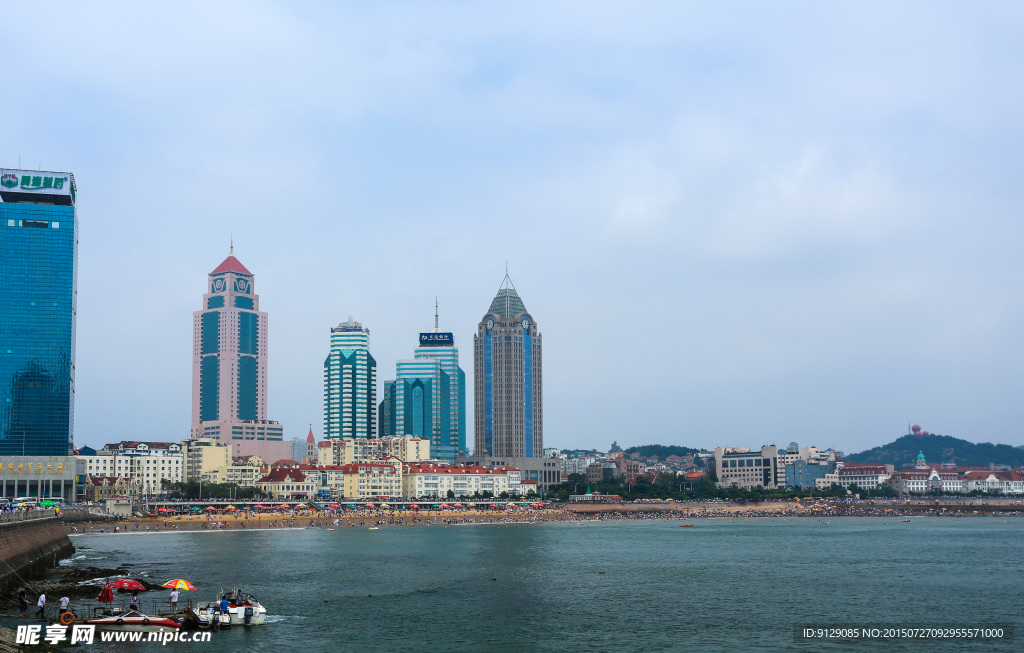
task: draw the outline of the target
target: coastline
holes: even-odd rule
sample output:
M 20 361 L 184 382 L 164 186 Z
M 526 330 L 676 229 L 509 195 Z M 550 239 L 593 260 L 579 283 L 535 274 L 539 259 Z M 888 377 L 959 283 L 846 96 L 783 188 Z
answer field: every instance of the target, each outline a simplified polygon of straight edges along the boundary
M 777 501 L 754 504 L 712 503 L 683 503 L 568 504 L 561 507 L 496 512 L 484 510 L 414 510 L 381 509 L 334 513 L 244 513 L 222 518 L 184 516 L 180 518 L 143 517 L 136 519 L 104 522 L 64 523 L 64 529 L 70 537 L 85 534 L 156 534 L 174 532 L 212 532 L 246 530 L 272 531 L 314 528 L 355 528 L 468 525 L 520 525 L 618 519 L 692 519 L 782 517 L 909 517 L 934 516 L 953 517 L 1024 516 L 1024 503 L 1011 499 L 966 499 L 957 503 L 907 503 L 903 500 L 864 502 L 823 502 Z

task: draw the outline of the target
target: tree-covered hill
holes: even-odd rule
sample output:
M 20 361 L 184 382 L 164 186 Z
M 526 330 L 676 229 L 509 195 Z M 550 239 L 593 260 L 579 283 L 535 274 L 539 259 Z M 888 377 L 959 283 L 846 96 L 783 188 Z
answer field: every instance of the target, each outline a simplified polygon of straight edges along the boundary
M 630 447 L 624 450 L 624 455 L 628 456 L 633 453 L 639 453 L 644 459 L 656 456 L 661 460 L 665 460 L 668 456 L 673 455 L 684 456 L 697 453 L 701 450 L 682 446 L 650 444 L 648 445 L 636 446 Z
M 913 467 L 920 451 L 929 463 L 953 462 L 960 466 L 986 466 L 991 463 L 1016 467 L 1024 464 L 1024 450 L 1009 445 L 986 443 L 975 443 L 949 436 L 939 435 L 916 436 L 912 435 L 905 435 L 892 443 L 847 456 L 846 460 L 853 462 L 893 463 L 897 469 Z

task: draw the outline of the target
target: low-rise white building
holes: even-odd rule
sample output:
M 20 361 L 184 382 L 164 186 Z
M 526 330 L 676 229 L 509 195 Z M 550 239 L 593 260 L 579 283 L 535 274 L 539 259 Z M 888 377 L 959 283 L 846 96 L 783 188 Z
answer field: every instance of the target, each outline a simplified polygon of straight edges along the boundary
M 497 496 L 503 493 L 516 496 L 521 490 L 521 471 L 512 467 L 489 468 L 476 465 L 455 465 L 424 463 L 406 463 L 403 468 L 403 495 L 410 498 L 431 497 L 447 498 L 450 491 L 455 498 L 469 497 L 476 495 Z
M 174 442 L 157 442 L 124 441 L 107 444 L 93 455 L 77 456 L 85 462 L 87 476 L 100 477 L 122 477 L 135 479 L 138 484 L 138 491 L 142 494 L 158 494 L 162 491 L 163 481 L 178 482 L 184 481 L 185 459 L 181 444 Z

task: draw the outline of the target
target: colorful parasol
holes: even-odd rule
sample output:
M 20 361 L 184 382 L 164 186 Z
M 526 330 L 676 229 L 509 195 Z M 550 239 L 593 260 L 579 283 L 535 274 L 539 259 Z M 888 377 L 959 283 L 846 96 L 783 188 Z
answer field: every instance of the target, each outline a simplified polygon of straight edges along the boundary
M 196 590 L 195 586 L 189 582 L 183 579 L 175 579 L 163 584 L 162 587 L 171 589 L 184 590 Z

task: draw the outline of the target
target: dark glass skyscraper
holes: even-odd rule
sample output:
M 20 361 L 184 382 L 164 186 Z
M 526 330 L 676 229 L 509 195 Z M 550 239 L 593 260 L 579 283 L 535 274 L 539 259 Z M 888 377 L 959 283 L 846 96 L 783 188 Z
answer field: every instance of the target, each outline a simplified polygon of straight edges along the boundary
M 480 321 L 474 341 L 474 394 L 475 456 L 532 458 L 543 456 L 543 423 L 541 337 L 536 324 L 518 295 L 507 274 L 487 312 Z
M 1 169 L 0 174 L 0 455 L 67 456 L 73 447 L 76 303 L 77 299 L 77 238 L 76 189 L 73 174 Z

